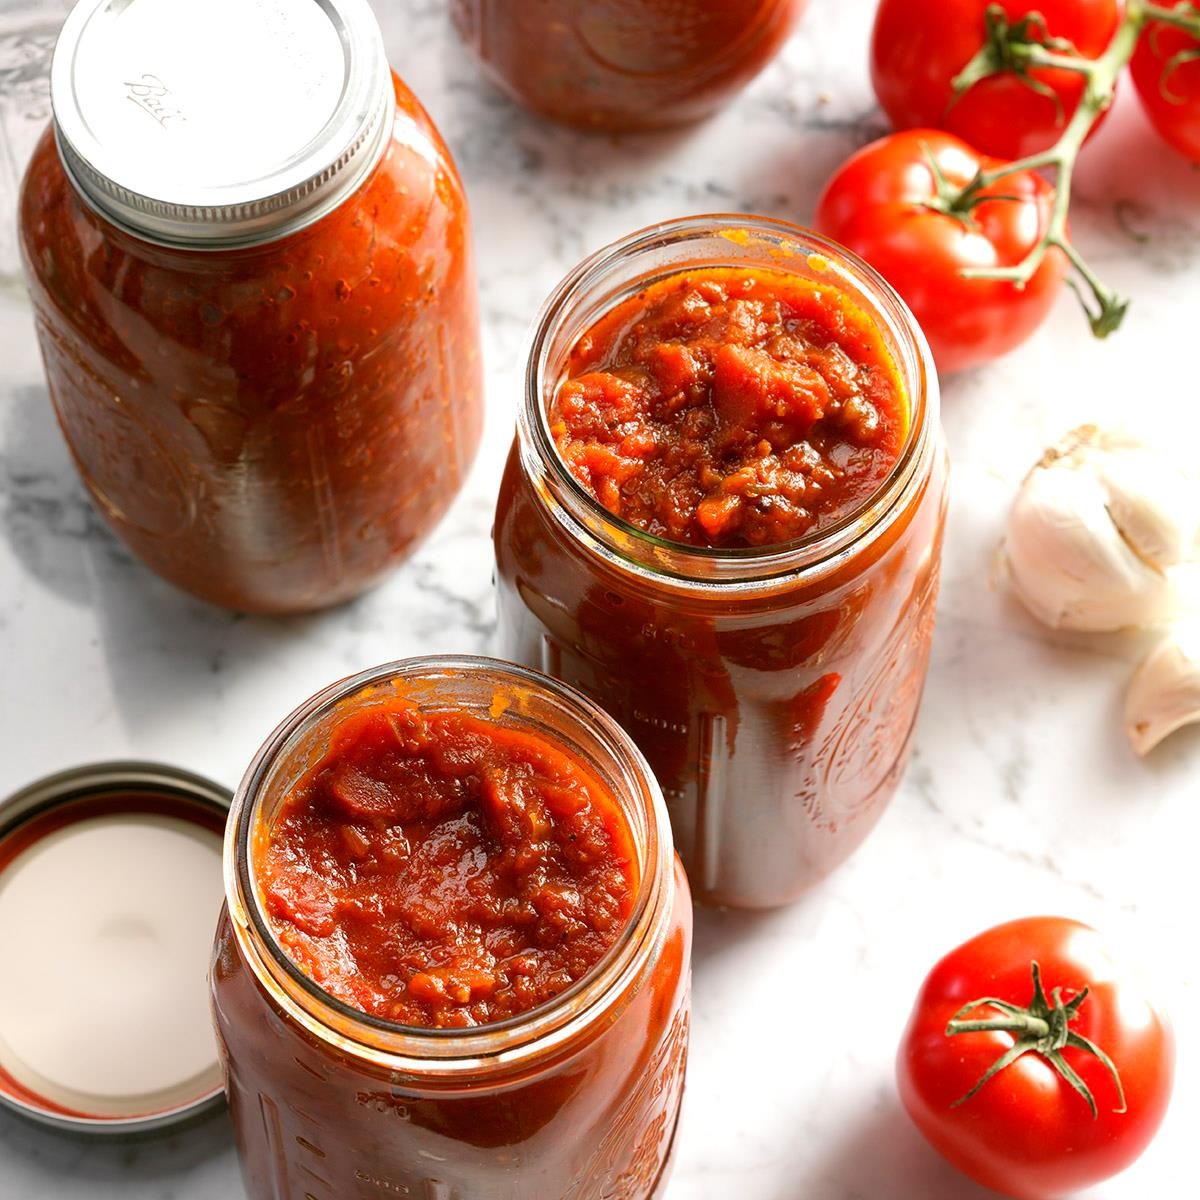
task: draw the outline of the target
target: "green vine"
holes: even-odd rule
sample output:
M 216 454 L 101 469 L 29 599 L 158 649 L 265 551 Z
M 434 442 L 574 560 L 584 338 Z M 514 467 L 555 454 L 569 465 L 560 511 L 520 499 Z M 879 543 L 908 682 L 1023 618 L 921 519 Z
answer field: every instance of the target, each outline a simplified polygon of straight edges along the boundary
M 1139 0 L 1127 0 L 1121 21 L 1105 52 L 1093 59 L 1079 55 L 1070 42 L 1049 36 L 1044 17 L 1035 11 L 1012 23 L 998 4 L 989 5 L 985 15 L 985 43 L 953 81 L 955 99 L 980 80 L 1001 73 L 1012 73 L 1040 94 L 1045 94 L 1046 85 L 1029 74 L 1036 69 L 1070 70 L 1084 77 L 1084 89 L 1079 104 L 1052 148 L 980 173 L 956 196 L 938 198 L 953 213 L 967 212 L 985 197 L 980 191 L 1020 171 L 1051 169 L 1055 172 L 1055 197 L 1049 221 L 1038 242 L 1021 262 L 1010 266 L 966 269 L 966 277 L 1004 280 L 1024 288 L 1053 248 L 1065 254 L 1075 272 L 1069 281 L 1079 297 L 1094 335 L 1102 338 L 1118 329 L 1130 304 L 1102 282 L 1068 238 L 1067 223 L 1074 170 L 1078 154 L 1091 129 L 1112 103 L 1117 78 L 1134 53 L 1139 37 L 1149 24 L 1160 23 L 1184 30 L 1198 42 L 1195 50 L 1180 51 L 1165 65 L 1162 84 L 1164 92 L 1170 75 L 1184 63 L 1200 56 L 1200 9 L 1189 0 L 1170 6 Z

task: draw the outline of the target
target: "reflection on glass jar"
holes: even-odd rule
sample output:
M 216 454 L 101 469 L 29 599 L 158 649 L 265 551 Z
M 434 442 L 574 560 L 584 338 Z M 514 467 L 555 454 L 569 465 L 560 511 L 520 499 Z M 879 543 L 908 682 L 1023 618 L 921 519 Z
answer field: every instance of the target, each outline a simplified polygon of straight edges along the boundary
M 803 0 L 734 0 L 716 5 L 709 0 L 602 0 L 581 4 L 574 0 L 534 0 L 516 5 L 508 0 L 451 0 L 452 17 L 465 42 L 475 50 L 491 78 L 509 94 L 542 116 L 587 129 L 627 131 L 669 127 L 702 119 L 722 106 L 769 62 L 790 33 L 803 7 Z
M 449 153 L 417 99 L 387 68 L 378 27 L 363 0 L 337 0 L 326 8 L 291 0 L 216 0 L 182 21 L 169 1 L 82 0 L 65 25 L 52 68 L 55 120 L 34 154 L 21 191 L 21 242 L 51 399 L 81 476 L 112 530 L 155 572 L 205 600 L 246 611 L 302 611 L 339 603 L 377 582 L 430 532 L 459 490 L 482 434 L 482 384 L 476 295 L 465 195 Z M 206 68 L 205 48 L 215 39 L 229 75 L 244 73 L 236 103 Z
M 877 274 L 836 246 L 787 224 L 744 217 L 703 217 L 669 223 L 633 236 L 586 261 L 555 291 L 538 322 L 528 368 L 526 401 L 499 497 L 495 527 L 501 653 L 578 686 L 618 719 L 644 751 L 663 789 L 694 896 L 701 901 L 745 908 L 787 903 L 846 858 L 876 823 L 903 772 L 927 668 L 933 626 L 946 498 L 946 458 L 939 424 L 937 383 L 925 344 L 906 309 Z M 574 481 L 557 452 L 546 418 L 571 348 L 599 317 L 655 281 L 694 266 L 768 268 L 837 287 L 879 328 L 903 382 L 911 417 L 906 443 L 889 476 L 861 509 L 828 528 L 784 545 L 722 550 L 662 541 L 615 518 Z
M 260 750 L 235 799 L 226 841 L 226 909 L 218 928 L 211 978 L 214 1011 L 245 1184 L 250 1200 L 310 1196 L 315 1200 L 367 1200 L 380 1194 L 459 1200 L 658 1200 L 669 1171 L 687 1058 L 691 913 L 685 876 L 674 854 L 661 794 L 640 754 L 616 724 L 577 693 L 520 668 L 486 659 L 419 659 L 385 665 L 334 685 L 291 714 Z M 546 739 L 589 771 L 617 799 L 632 832 L 638 859 L 637 893 L 629 920 L 612 949 L 578 983 L 540 1007 L 490 1026 L 438 1030 L 396 1025 L 345 1006 L 301 972 L 273 934 L 259 875 L 263 831 L 297 780 L 327 753 L 332 732 L 346 717 L 400 697 L 426 712 L 459 711 Z

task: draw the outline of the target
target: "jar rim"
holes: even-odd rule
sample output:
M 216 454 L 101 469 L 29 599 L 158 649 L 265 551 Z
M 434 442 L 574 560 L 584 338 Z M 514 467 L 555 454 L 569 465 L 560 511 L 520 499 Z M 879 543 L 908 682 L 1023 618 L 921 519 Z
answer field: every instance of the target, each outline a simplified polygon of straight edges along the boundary
M 916 469 L 931 448 L 939 417 L 939 381 L 925 336 L 904 301 L 877 271 L 847 248 L 815 232 L 781 219 L 736 213 L 715 213 L 672 219 L 647 226 L 613 242 L 582 260 L 552 291 L 535 318 L 529 339 L 524 400 L 517 419 L 522 467 L 536 480 L 539 476 L 563 513 L 596 551 L 624 569 L 679 586 L 742 587 L 811 568 L 841 557 L 885 525 L 919 477 Z M 575 301 L 632 258 L 704 238 L 722 238 L 731 246 L 728 260 L 703 262 L 706 267 L 752 265 L 735 255 L 734 247 L 752 240 L 794 255 L 801 254 L 839 289 L 848 281 L 860 285 L 852 301 L 870 300 L 866 315 L 879 324 L 907 391 L 911 417 L 905 444 L 885 479 L 858 505 L 832 523 L 787 542 L 758 547 L 707 547 L 676 542 L 640 529 L 607 509 L 571 474 L 556 447 L 548 420 L 547 389 L 559 381 L 550 374 L 562 364 L 551 361 L 552 338 Z M 651 283 L 692 269 L 686 261 L 669 264 L 631 279 L 599 306 L 593 320 Z M 786 265 L 765 268 L 787 273 Z
M 619 995 L 649 953 L 665 910 L 673 847 L 665 800 L 649 766 L 631 739 L 611 717 L 575 689 L 533 670 L 484 656 L 416 656 L 383 664 L 335 682 L 301 704 L 278 725 L 257 753 L 235 793 L 225 841 L 225 892 L 234 932 L 252 971 L 274 1001 L 313 1032 L 359 1055 L 385 1062 L 391 1069 L 429 1071 L 431 1065 L 452 1075 L 502 1055 L 506 1060 L 569 1040 Z M 618 940 L 580 980 L 540 1006 L 497 1023 L 454 1029 L 402 1025 L 358 1010 L 331 995 L 306 975 L 280 945 L 265 914 L 254 871 L 252 841 L 272 769 L 315 723 L 348 699 L 395 680 L 433 680 L 466 676 L 484 677 L 541 696 L 558 713 L 588 727 L 622 773 L 644 814 L 642 829 L 630 822 L 642 858 L 634 906 Z M 625 795 L 614 789 L 616 800 L 627 808 Z M 446 702 L 453 705 L 456 697 L 448 690 Z

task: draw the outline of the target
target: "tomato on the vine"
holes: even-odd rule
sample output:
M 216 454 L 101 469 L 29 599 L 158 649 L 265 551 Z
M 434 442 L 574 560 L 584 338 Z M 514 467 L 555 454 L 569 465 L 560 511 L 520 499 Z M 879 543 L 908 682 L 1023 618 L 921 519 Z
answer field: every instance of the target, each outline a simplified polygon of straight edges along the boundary
M 935 130 L 914 130 L 887 136 L 855 153 L 832 177 L 818 204 L 815 226 L 865 259 L 893 286 L 909 306 L 926 335 L 939 370 L 947 373 L 989 361 L 1021 344 L 1043 322 L 1055 299 L 1068 264 L 1060 251 L 1051 249 L 1024 288 L 1008 280 L 964 277 L 963 270 L 1014 266 L 1037 245 L 1049 222 L 1054 190 L 1037 174 L 1021 171 L 977 192 L 966 206 L 956 206 L 952 196 L 969 186 L 979 171 L 999 166 L 954 136 Z
M 1130 64 L 1132 77 L 1144 110 L 1157 131 L 1171 146 L 1194 162 L 1200 163 L 1200 43 L 1187 31 L 1152 21 L 1142 32 Z
M 1112 958 L 1099 933 L 1065 918 L 1035 917 L 996 926 L 949 953 L 925 978 L 897 1056 L 898 1085 L 904 1106 L 929 1141 L 949 1161 L 985 1186 L 1021 1200 L 1053 1200 L 1102 1180 L 1127 1167 L 1148 1145 L 1165 1115 L 1173 1081 L 1174 1051 L 1172 1033 L 1163 1015 Z
M 1056 68 L 1031 68 L 1024 77 L 1010 69 L 974 82 L 956 99 L 953 82 L 985 44 L 986 13 L 997 0 L 881 0 L 875 19 L 871 51 L 871 76 L 877 98 L 894 125 L 900 129 L 920 126 L 944 129 L 959 135 L 982 152 L 1011 160 L 1048 149 L 1056 140 L 1084 94 L 1084 79 L 1080 73 Z M 1105 50 L 1121 18 L 1119 0 L 1004 0 L 998 5 L 1011 25 L 1037 14 L 1026 32 L 1032 40 L 1062 39 L 1074 46 L 1074 53 L 1093 59 Z

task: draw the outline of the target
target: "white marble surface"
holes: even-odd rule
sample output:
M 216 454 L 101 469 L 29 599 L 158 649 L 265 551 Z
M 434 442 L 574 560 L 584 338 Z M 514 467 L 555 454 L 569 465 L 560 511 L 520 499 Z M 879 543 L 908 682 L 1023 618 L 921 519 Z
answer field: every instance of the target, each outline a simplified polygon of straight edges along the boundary
M 941 952 L 994 921 L 1049 910 L 1085 919 L 1132 943 L 1155 974 L 1179 1024 L 1180 1073 L 1173 1108 L 1155 1145 L 1129 1173 L 1088 1193 L 1089 1200 L 1195 1195 L 1194 1140 L 1200 1113 L 1200 968 L 1197 792 L 1200 733 L 1180 735 L 1144 764 L 1127 749 L 1118 725 L 1120 691 L 1138 652 L 1137 639 L 1058 639 L 1035 627 L 988 578 L 1004 510 L 1017 481 L 1044 444 L 1078 422 L 1116 416 L 1129 404 L 1168 415 L 1198 401 L 1194 354 L 1200 286 L 1200 177 L 1158 144 L 1127 95 L 1080 173 L 1074 231 L 1110 280 L 1137 298 L 1125 331 L 1105 345 L 1091 342 L 1068 295 L 1037 338 L 1005 362 L 948 383 L 943 405 L 955 471 L 939 629 L 912 769 L 880 828 L 851 864 L 793 909 L 769 916 L 700 915 L 696 948 L 694 1055 L 672 1200 L 982 1200 L 985 1194 L 940 1163 L 899 1111 L 892 1084 L 892 1055 L 919 980 Z M 103 529 L 79 486 L 50 414 L 12 242 L 15 182 L 46 115 L 43 69 L 64 0 L 0 5 L 0 790 L 76 762 L 130 754 L 185 764 L 233 784 L 262 737 L 298 700 L 343 673 L 410 652 L 484 650 L 493 624 L 489 530 L 493 497 L 514 417 L 524 329 L 543 295 L 582 254 L 641 224 L 686 213 L 744 209 L 806 221 L 825 176 L 848 151 L 882 130 L 865 67 L 871 0 L 817 0 L 783 55 L 727 113 L 689 134 L 614 141 L 581 138 L 527 118 L 483 85 L 447 27 L 442 0 L 376 0 L 394 63 L 428 105 L 459 160 L 473 203 L 486 333 L 490 415 L 485 448 L 466 493 L 433 541 L 379 591 L 331 615 L 289 621 L 236 617 L 192 602 L 138 568 Z M 0 1198 L 14 1200 L 224 1200 L 242 1194 L 224 1119 L 164 1140 L 120 1148 L 85 1144 L 0 1116 Z

